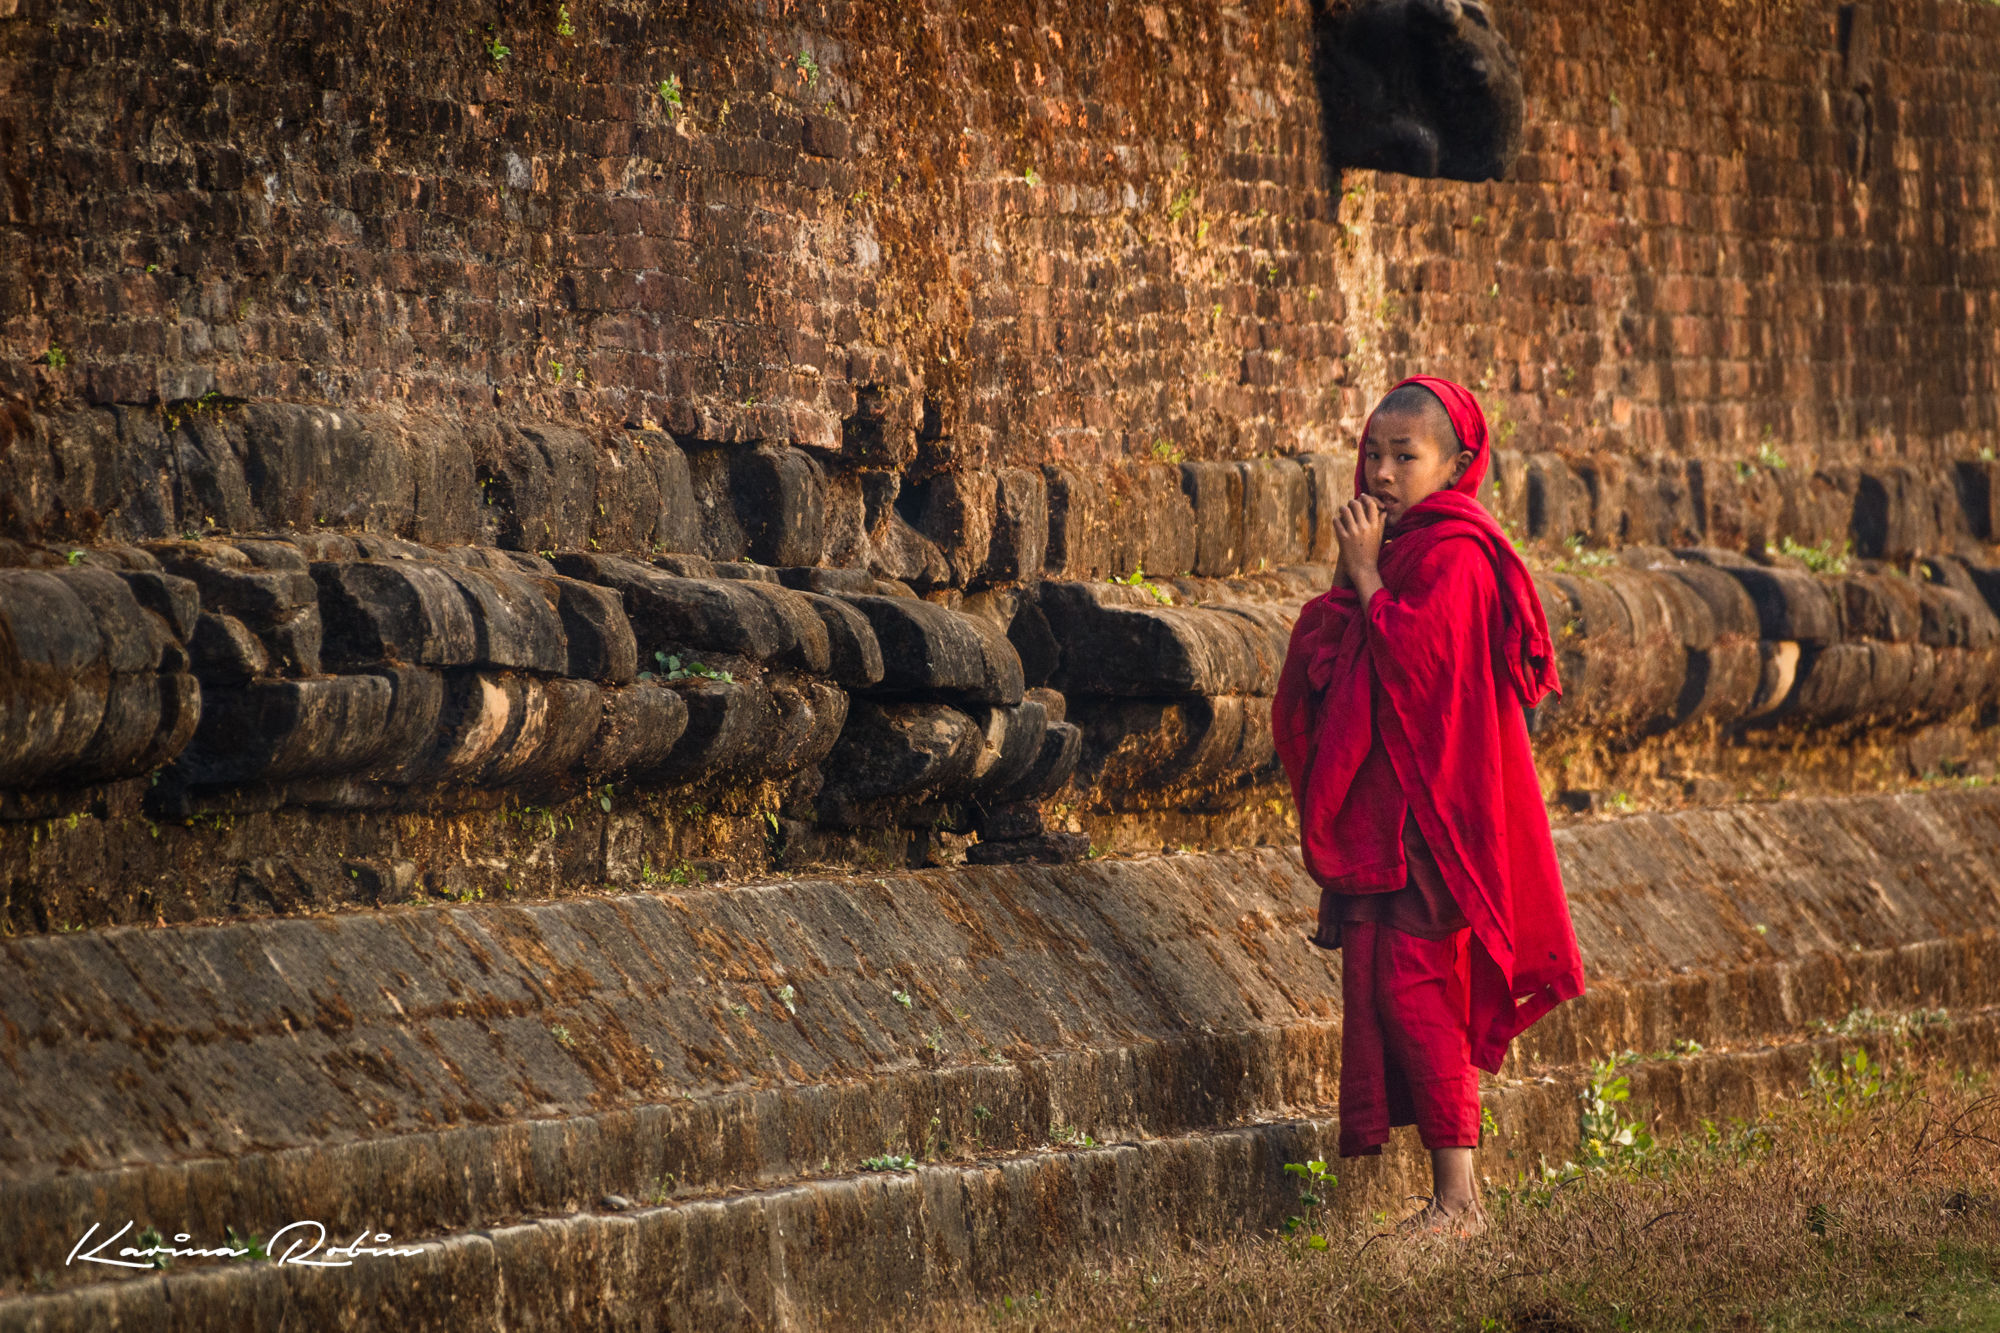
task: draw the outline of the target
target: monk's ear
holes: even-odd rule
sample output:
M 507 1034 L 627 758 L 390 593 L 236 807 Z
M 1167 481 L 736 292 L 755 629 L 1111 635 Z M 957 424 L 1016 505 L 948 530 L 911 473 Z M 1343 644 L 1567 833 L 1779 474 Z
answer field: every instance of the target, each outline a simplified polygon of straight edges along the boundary
M 1471 450 L 1462 450 L 1458 453 L 1451 478 L 1454 484 L 1464 477 L 1476 456 Z

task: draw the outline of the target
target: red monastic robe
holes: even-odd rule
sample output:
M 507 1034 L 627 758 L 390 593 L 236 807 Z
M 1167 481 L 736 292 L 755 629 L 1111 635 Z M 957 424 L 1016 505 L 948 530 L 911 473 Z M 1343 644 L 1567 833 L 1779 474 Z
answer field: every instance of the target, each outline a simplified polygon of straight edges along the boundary
M 1305 605 L 1295 626 L 1274 706 L 1275 739 L 1299 809 L 1305 865 L 1321 887 L 1345 894 L 1393 891 L 1410 882 L 1402 832 L 1411 816 L 1470 930 L 1469 954 L 1459 963 L 1469 984 L 1468 1035 L 1472 1063 L 1496 1072 L 1512 1039 L 1556 1004 L 1584 993 L 1583 970 L 1556 861 L 1523 711 L 1559 688 L 1545 617 L 1529 573 L 1498 524 L 1474 498 L 1490 457 L 1485 420 L 1470 392 L 1449 381 L 1421 375 L 1410 380 L 1438 394 L 1473 461 L 1460 482 L 1413 505 L 1396 526 L 1379 562 L 1384 588 L 1364 610 L 1352 588 L 1334 588 Z M 1322 921 L 1321 938 L 1337 939 L 1339 923 Z M 1355 493 L 1365 493 L 1365 475 L 1357 462 Z M 1394 991 L 1394 978 L 1383 978 L 1377 994 Z

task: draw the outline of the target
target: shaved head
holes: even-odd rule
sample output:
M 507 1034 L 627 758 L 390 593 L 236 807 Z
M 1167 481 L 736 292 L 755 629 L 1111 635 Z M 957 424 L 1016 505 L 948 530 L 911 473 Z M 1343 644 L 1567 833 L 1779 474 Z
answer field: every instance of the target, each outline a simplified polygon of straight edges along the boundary
M 1388 525 L 1393 529 L 1407 510 L 1435 492 L 1455 486 L 1475 458 L 1464 446 L 1440 397 L 1422 384 L 1408 384 L 1397 387 L 1378 404 L 1362 442 L 1357 480 L 1362 490 L 1382 506 Z
M 1377 416 L 1415 416 L 1424 419 L 1426 426 L 1433 429 L 1441 445 L 1445 445 L 1447 454 L 1464 448 L 1452 423 L 1449 413 L 1438 396 L 1422 384 L 1405 384 L 1393 390 L 1375 408 Z

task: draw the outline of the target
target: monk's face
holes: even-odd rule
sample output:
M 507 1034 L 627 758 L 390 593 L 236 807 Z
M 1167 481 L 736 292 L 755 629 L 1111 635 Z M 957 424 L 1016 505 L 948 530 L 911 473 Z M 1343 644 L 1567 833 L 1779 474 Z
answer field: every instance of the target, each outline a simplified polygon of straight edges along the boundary
M 1387 526 L 1393 528 L 1407 510 L 1424 498 L 1456 483 L 1472 460 L 1472 453 L 1461 449 L 1445 423 L 1434 415 L 1421 413 L 1377 414 L 1373 419 L 1363 449 L 1362 465 L 1367 492 L 1383 506 Z

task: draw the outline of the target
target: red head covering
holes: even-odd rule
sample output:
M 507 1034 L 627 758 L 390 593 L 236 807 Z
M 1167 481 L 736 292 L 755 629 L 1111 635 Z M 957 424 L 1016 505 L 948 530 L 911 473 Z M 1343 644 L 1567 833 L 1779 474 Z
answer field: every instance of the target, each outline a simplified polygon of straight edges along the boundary
M 1408 380 L 1438 395 L 1472 461 L 1455 485 L 1423 498 L 1406 510 L 1380 555 L 1383 589 L 1364 607 L 1351 587 L 1336 587 L 1301 608 L 1273 707 L 1274 735 L 1298 805 L 1306 866 L 1323 886 L 1336 892 L 1375 891 L 1403 884 L 1402 827 L 1406 811 L 1415 820 L 1479 946 L 1472 969 L 1474 1062 L 1494 1070 L 1510 1039 L 1557 1002 L 1583 993 L 1582 966 L 1567 909 L 1523 713 L 1559 687 L 1545 616 L 1529 573 L 1500 526 L 1474 497 L 1491 455 L 1485 419 L 1472 393 L 1447 380 L 1422 375 Z M 1365 493 L 1362 466 L 1357 458 L 1356 495 Z
M 1392 387 L 1391 392 L 1409 385 L 1421 386 L 1436 396 L 1445 408 L 1462 448 L 1473 453 L 1474 457 L 1464 475 L 1449 488 L 1467 497 L 1475 497 L 1488 469 L 1488 429 L 1483 413 L 1472 393 L 1456 383 L 1439 377 L 1418 375 L 1409 377 Z M 1355 471 L 1354 490 L 1357 497 L 1366 493 L 1364 470 L 1360 460 L 1365 459 L 1367 435 L 1380 408 L 1379 404 L 1364 424 L 1360 439 L 1360 454 Z

